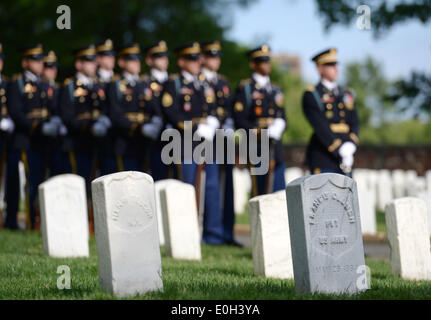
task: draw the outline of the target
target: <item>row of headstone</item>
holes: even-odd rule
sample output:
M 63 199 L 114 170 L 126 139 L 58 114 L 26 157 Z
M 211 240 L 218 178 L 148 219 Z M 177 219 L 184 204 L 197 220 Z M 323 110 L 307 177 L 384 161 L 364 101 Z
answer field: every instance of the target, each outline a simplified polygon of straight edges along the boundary
M 164 240 L 166 255 L 176 259 L 201 260 L 200 237 L 196 201 L 194 186 L 175 180 L 157 182 L 157 191 L 151 176 L 138 172 L 121 172 L 101 177 L 92 182 L 92 194 L 95 222 L 95 231 L 99 270 L 99 282 L 105 290 L 119 297 L 125 297 L 150 291 L 163 289 L 161 269 L 160 241 Z M 60 258 L 89 256 L 89 239 L 86 192 L 84 179 L 78 175 L 67 174 L 54 177 L 39 185 L 39 197 L 41 208 L 42 233 L 45 252 L 48 256 Z M 165 235 L 160 237 L 160 231 Z
M 357 183 L 350 178 L 334 174 L 322 174 L 297 178 L 287 186 L 286 193 L 282 192 L 256 197 L 249 201 L 253 260 L 255 274 L 273 278 L 294 279 L 296 290 L 300 292 L 343 293 L 357 293 L 369 288 L 369 276 L 365 262 L 362 238 L 360 206 L 358 196 L 361 180 Z M 425 201 L 415 198 L 403 198 L 390 201 L 385 210 L 391 253 L 390 263 L 393 274 L 409 280 L 431 280 L 431 249 L 428 228 L 427 210 Z

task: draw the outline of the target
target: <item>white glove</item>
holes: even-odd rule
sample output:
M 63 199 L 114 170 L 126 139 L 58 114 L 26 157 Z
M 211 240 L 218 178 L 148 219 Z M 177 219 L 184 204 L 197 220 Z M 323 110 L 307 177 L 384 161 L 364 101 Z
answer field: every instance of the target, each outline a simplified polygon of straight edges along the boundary
M 342 158 L 349 157 L 353 157 L 354 153 L 355 153 L 357 148 L 356 148 L 355 144 L 349 141 L 344 143 L 343 143 L 339 149 L 339 154 Z
M 205 139 L 206 140 L 211 141 L 214 139 L 215 131 L 216 129 L 213 127 L 207 124 L 199 124 L 196 133 L 197 131 L 198 136 Z
M 103 124 L 107 129 L 111 128 L 112 124 L 109 118 L 105 115 L 101 115 L 97 120 L 99 122 Z
M 58 125 L 54 122 L 48 121 L 50 122 L 47 122 L 43 123 L 42 130 L 43 135 L 52 137 L 57 135 L 58 129 Z
M 220 123 L 218 119 L 216 117 L 212 116 L 208 116 L 206 119 L 206 124 L 213 128 L 215 130 L 220 128 Z
M 160 130 L 158 125 L 153 123 L 147 123 L 142 126 L 142 133 L 144 136 L 153 140 L 155 140 L 158 138 Z
M 60 126 L 62 123 L 62 121 L 60 117 L 58 116 L 52 116 L 49 121 L 52 123 Z
M 97 121 L 97 122 L 93 124 L 92 128 L 92 132 L 94 136 L 99 137 L 103 137 L 106 135 L 107 131 L 107 127 L 101 122 Z
M 353 155 L 349 155 L 351 156 L 346 156 L 342 157 L 342 165 L 347 168 L 351 168 L 353 167 L 354 159 Z
M 231 118 L 226 118 L 223 124 L 222 128 L 225 130 L 231 129 L 234 130 L 235 128 L 234 124 L 234 120 Z
M 163 127 L 163 122 L 162 118 L 161 118 L 158 116 L 153 116 L 151 119 L 150 123 L 151 123 L 157 126 L 158 128 L 159 134 L 160 132 Z
M 268 134 L 269 138 L 271 138 L 275 140 L 280 140 L 284 130 L 285 130 L 286 126 L 286 124 L 285 120 L 280 118 L 276 118 L 273 124 L 268 127 Z
M 68 133 L 67 127 L 63 124 L 61 124 L 59 128 L 59 135 L 62 136 L 66 136 Z
M 12 133 L 14 130 L 14 123 L 11 118 L 7 117 L 8 118 L 3 118 L 0 122 L 0 130 L 10 133 Z

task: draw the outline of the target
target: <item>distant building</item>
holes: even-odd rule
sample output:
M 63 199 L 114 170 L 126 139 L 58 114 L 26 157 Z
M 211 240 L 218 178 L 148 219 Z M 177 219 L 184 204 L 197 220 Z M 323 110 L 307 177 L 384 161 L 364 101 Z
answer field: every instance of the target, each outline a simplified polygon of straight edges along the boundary
M 298 55 L 284 54 L 273 55 L 273 60 L 277 63 L 281 71 L 290 73 L 297 76 L 301 76 L 301 59 Z

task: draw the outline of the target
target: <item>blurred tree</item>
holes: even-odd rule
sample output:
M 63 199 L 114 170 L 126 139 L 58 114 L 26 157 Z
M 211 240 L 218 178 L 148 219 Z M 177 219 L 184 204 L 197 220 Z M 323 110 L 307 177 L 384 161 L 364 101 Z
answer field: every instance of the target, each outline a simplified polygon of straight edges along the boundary
M 418 21 L 424 24 L 430 21 L 431 17 L 431 0 L 412 0 L 408 1 L 398 0 L 376 0 L 369 4 L 371 11 L 371 26 L 376 36 L 381 36 L 383 32 L 397 25 L 413 20 Z M 431 112 L 431 74 L 426 74 L 422 72 L 412 72 L 410 79 L 398 81 L 391 90 L 387 100 L 397 104 L 399 107 L 399 112 L 406 112 L 411 116 L 417 118 L 424 114 L 429 116 Z M 365 4 L 363 0 L 316 0 L 319 13 L 323 17 L 326 30 L 336 24 L 347 25 L 358 18 L 356 10 L 359 6 Z
M 387 92 L 390 85 L 389 81 L 385 79 L 380 65 L 370 57 L 367 57 L 364 62 L 347 64 L 345 77 L 347 86 L 353 89 L 357 109 L 361 125 L 361 127 L 379 124 L 383 121 L 385 112 L 391 109 L 392 105 L 386 99 Z
M 84 0 L 65 0 L 60 3 L 71 7 L 72 30 L 58 30 L 56 24 L 57 19 L 60 15 L 56 13 L 57 6 L 61 4 L 53 1 L 3 0 L 0 3 L 0 40 L 4 45 L 4 51 L 6 55 L 5 73 L 9 74 L 19 71 L 19 50 L 25 43 L 40 42 L 45 44 L 46 48 L 55 50 L 59 54 L 61 76 L 69 75 L 73 70 L 73 62 L 72 51 L 77 47 L 109 37 L 118 45 L 128 41 L 134 41 L 139 43 L 144 47 L 160 39 L 166 40 L 171 49 L 184 42 L 217 39 L 224 40 L 224 32 L 228 29 L 229 25 L 226 18 L 234 6 L 246 6 L 256 0 L 215 0 L 211 1 L 201 0 L 129 0 L 125 1 L 109 0 L 88 1 Z M 239 56 L 243 54 L 243 48 L 239 48 L 233 43 L 228 43 L 226 50 L 229 54 L 225 60 L 225 66 L 237 66 L 233 69 L 224 68 L 228 75 L 239 68 L 245 69 L 247 61 L 240 60 Z M 174 63 L 170 69 L 175 70 Z M 232 63 L 230 59 L 237 64 Z
M 370 3 L 366 3 L 362 0 L 316 0 L 319 13 L 323 17 L 325 28 L 328 29 L 336 24 L 340 24 L 347 25 L 358 18 L 357 8 L 362 5 L 367 5 L 371 8 L 372 24 L 372 28 L 376 36 L 382 32 L 396 25 L 411 20 L 415 20 L 426 24 L 431 18 L 431 0 L 412 0 L 408 1 L 400 0 L 375 0 Z

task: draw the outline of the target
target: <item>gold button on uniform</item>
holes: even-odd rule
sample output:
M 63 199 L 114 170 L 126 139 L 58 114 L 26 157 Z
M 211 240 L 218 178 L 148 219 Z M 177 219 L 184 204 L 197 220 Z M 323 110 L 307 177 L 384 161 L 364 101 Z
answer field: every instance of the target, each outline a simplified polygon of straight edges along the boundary
M 339 113 L 341 117 L 345 117 L 345 112 L 344 111 L 340 111 L 340 113 Z
M 338 108 L 343 109 L 344 108 L 344 104 L 340 102 L 338 105 Z
M 326 107 L 328 110 L 332 110 L 333 106 L 332 104 L 327 104 Z
M 256 99 L 256 105 L 260 106 L 261 104 L 262 106 L 262 100 L 258 99 L 257 101 Z
M 132 96 L 131 95 L 127 95 L 126 97 L 126 101 L 128 102 L 132 101 Z
M 79 102 L 82 103 L 86 102 L 85 101 L 85 97 L 83 96 L 82 96 L 79 98 Z
M 190 101 L 191 99 L 192 98 L 188 95 L 185 95 L 184 100 L 186 101 Z

